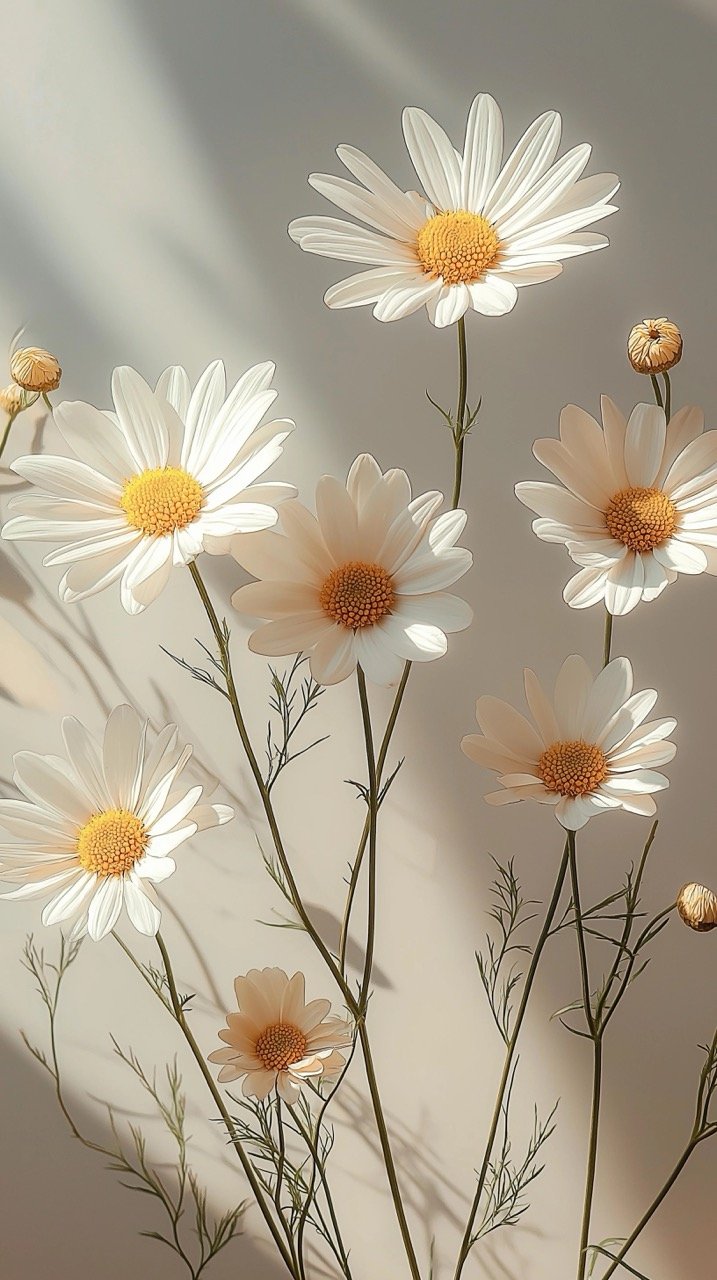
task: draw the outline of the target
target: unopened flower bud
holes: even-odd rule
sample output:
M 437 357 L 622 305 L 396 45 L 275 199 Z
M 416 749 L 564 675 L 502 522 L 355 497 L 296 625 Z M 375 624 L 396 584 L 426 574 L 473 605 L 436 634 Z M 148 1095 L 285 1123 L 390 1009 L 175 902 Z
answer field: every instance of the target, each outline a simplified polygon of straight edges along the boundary
M 665 317 L 654 319 L 645 319 L 633 327 L 628 337 L 627 352 L 631 365 L 636 372 L 643 374 L 665 373 L 679 362 L 682 354 L 683 340 L 679 328 Z
M 35 347 L 20 348 L 12 354 L 10 361 L 11 376 L 18 385 L 26 390 L 42 393 L 46 393 L 55 389 L 60 385 L 62 370 L 55 356 L 43 349 Z
M 709 931 L 717 927 L 717 896 L 709 888 L 697 883 L 688 883 L 682 887 L 678 895 L 676 904 L 680 917 L 691 928 L 697 931 L 704 932 Z
M 0 409 L 8 415 L 14 417 L 34 402 L 37 398 L 37 394 L 30 393 L 15 383 L 11 383 L 6 388 L 0 388 Z

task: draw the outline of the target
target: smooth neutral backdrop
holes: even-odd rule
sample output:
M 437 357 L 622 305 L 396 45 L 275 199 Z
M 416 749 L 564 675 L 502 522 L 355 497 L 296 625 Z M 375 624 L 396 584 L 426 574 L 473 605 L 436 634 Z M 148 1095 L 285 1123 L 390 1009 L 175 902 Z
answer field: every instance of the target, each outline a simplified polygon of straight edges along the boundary
M 276 359 L 279 411 L 299 424 L 276 475 L 297 482 L 307 502 L 322 471 L 343 475 L 359 450 L 409 470 L 416 492 L 450 485 L 451 443 L 424 394 L 452 404 L 456 383 L 455 330 L 434 331 L 423 314 L 383 327 L 365 309 L 331 314 L 321 297 L 342 266 L 302 254 L 285 234 L 291 217 L 328 208 L 305 184 L 310 170 L 338 171 L 336 143 L 359 145 L 406 186 L 413 182 L 400 131 L 401 107 L 416 103 L 437 115 L 459 143 L 473 93 L 488 89 L 502 103 L 509 140 L 549 106 L 564 114 L 566 147 L 586 139 L 595 144 L 591 170 L 621 174 L 620 212 L 605 223 L 611 249 L 568 264 L 560 280 L 523 291 L 514 313 L 498 321 L 469 316 L 471 397 L 484 396 L 480 423 L 467 449 L 464 496 L 476 566 L 464 583 L 476 620 L 440 663 L 415 671 L 394 748 L 407 761 L 382 812 L 376 990 L 370 1009 L 379 1075 L 422 1261 L 436 1236 L 435 1277 L 448 1277 L 486 1129 L 501 1056 L 475 973 L 494 856 L 515 858 L 530 898 L 549 893 L 562 840 L 546 810 L 489 810 L 481 797 L 491 784 L 457 750 L 481 691 L 519 700 L 524 664 L 551 680 L 569 651 L 600 663 L 601 611 L 569 612 L 560 597 L 570 566 L 560 549 L 539 543 L 512 491 L 516 480 L 539 476 L 530 443 L 556 430 L 560 406 L 572 400 L 594 412 L 604 390 L 627 409 L 650 390 L 625 364 L 625 333 L 642 315 L 669 314 L 685 331 L 685 357 L 674 379 L 676 403 L 701 402 L 714 424 L 713 240 L 717 197 L 713 127 L 717 8 L 712 0 L 525 0 L 280 0 L 24 1 L 1 0 L 3 55 L 0 83 L 0 347 L 18 326 L 62 357 L 64 395 L 107 407 L 112 366 L 130 362 L 152 381 L 167 363 L 183 362 L 194 376 L 219 355 L 234 378 L 256 360 Z M 159 643 L 188 657 L 207 630 L 187 574 L 178 573 L 160 601 L 138 620 L 125 616 L 113 591 L 74 608 L 57 603 L 58 570 L 42 570 L 39 548 L 0 550 L 2 606 L 0 785 L 10 795 L 13 751 L 58 749 L 60 714 L 73 711 L 98 730 L 109 706 L 127 698 L 160 724 L 173 717 L 238 809 L 237 822 L 188 846 L 166 891 L 166 929 L 183 986 L 197 990 L 196 1034 L 210 1052 L 238 973 L 265 963 L 305 968 L 311 995 L 334 994 L 302 936 L 264 927 L 278 903 L 256 847 L 265 834 L 224 706 L 162 656 Z M 181 1273 L 172 1255 L 137 1232 L 158 1225 L 151 1204 L 122 1190 L 68 1134 L 44 1076 L 23 1049 L 18 1028 L 43 1037 L 41 1009 L 18 959 L 25 932 L 39 927 L 37 907 L 0 903 L 2 1092 L 0 1235 L 3 1279 Z M 614 1021 L 608 1052 L 593 1239 L 627 1234 L 671 1167 L 690 1129 L 700 1050 L 716 1021 L 717 935 L 698 937 L 674 922 L 655 946 L 655 958 Z M 614 651 L 633 658 L 638 686 L 657 686 L 663 712 L 679 716 L 679 743 L 652 863 L 646 905 L 659 910 L 687 878 L 716 883 L 713 677 L 717 583 L 687 578 L 616 626 Z M 573 938 L 562 936 L 548 952 L 521 1050 L 515 1142 L 525 1140 L 534 1100 L 544 1112 L 559 1097 L 558 1127 L 523 1225 L 483 1245 L 465 1274 L 495 1280 L 549 1280 L 574 1273 L 587 1129 L 589 1049 L 549 1017 L 578 994 Z M 194 1155 L 220 1208 L 245 1193 L 173 1028 L 114 945 L 86 946 L 68 985 L 61 1021 L 62 1063 L 77 1118 L 99 1138 L 107 1099 L 132 1119 L 145 1105 L 110 1053 L 109 1031 L 153 1064 L 179 1053 L 190 1094 Z M 332 740 L 288 772 L 277 796 L 298 878 L 330 941 L 363 813 L 343 779 L 363 775 L 355 689 L 351 683 L 327 693 L 314 720 Z M 335 1181 L 358 1276 L 399 1277 L 406 1273 L 357 1061 L 335 1112 Z M 635 1265 L 657 1280 L 712 1272 L 717 1147 L 701 1149 L 634 1254 Z M 641 820 L 609 815 L 592 823 L 581 845 L 586 898 L 615 889 L 646 834 Z M 280 1280 L 253 1210 L 242 1238 L 216 1265 L 214 1276 Z M 244 624 L 235 620 L 234 637 L 252 730 L 262 740 L 268 692 L 264 663 L 243 652 Z M 59 446 L 57 433 L 39 410 L 15 426 L 8 456 Z M 224 607 L 243 574 L 231 561 L 206 561 L 205 574 Z M 17 479 L 0 474 L 2 512 Z M 376 715 L 386 714 L 388 696 L 375 694 Z

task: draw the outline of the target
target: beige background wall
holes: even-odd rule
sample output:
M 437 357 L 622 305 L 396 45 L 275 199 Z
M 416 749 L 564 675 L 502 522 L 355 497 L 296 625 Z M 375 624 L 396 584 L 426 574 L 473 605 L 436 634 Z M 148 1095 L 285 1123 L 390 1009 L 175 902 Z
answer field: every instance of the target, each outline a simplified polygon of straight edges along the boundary
M 106 405 L 112 365 L 132 362 L 149 378 L 178 360 L 195 373 L 220 354 L 234 377 L 257 359 L 276 358 L 281 411 L 299 423 L 277 475 L 297 481 L 308 501 L 320 471 L 343 473 L 359 449 L 410 471 L 416 491 L 449 484 L 450 447 L 423 394 L 454 399 L 455 331 L 435 332 L 423 315 L 383 327 L 366 310 L 329 314 L 320 298 L 341 267 L 300 253 L 284 233 L 289 218 L 320 208 L 305 174 L 336 169 L 335 144 L 359 144 L 406 185 L 412 181 L 400 134 L 400 108 L 414 102 L 436 113 L 458 140 L 473 92 L 486 88 L 502 102 L 510 139 L 547 106 L 564 113 L 566 146 L 593 141 L 592 171 L 615 169 L 624 179 L 608 251 L 570 264 L 556 283 L 525 291 L 513 316 L 468 322 L 473 392 L 485 396 L 481 424 L 469 447 L 464 495 L 476 565 L 465 585 L 477 619 L 441 662 L 417 672 L 395 746 L 408 760 L 382 814 L 377 989 L 371 1008 L 380 1074 L 422 1253 L 437 1234 L 437 1277 L 447 1277 L 485 1129 L 501 1054 L 480 994 L 472 953 L 483 935 L 491 854 L 516 856 L 530 897 L 548 893 L 561 841 L 545 811 L 492 811 L 481 802 L 489 783 L 457 751 L 480 690 L 516 699 L 527 662 L 551 679 L 568 651 L 600 661 L 601 614 L 568 612 L 559 599 L 568 566 L 559 550 L 536 542 L 511 486 L 539 473 L 529 451 L 534 436 L 554 433 L 560 407 L 571 399 L 594 411 L 603 390 L 628 407 L 647 392 L 622 359 L 625 331 L 642 314 L 669 314 L 683 325 L 687 353 L 675 379 L 677 403 L 692 399 L 714 416 L 714 68 L 717 22 L 714 0 L 478 2 L 411 0 L 212 0 L 65 0 L 61 5 L 1 0 L 3 51 L 0 79 L 0 347 L 24 320 L 30 337 L 62 355 L 65 395 Z M 236 972 L 269 962 L 305 968 L 313 994 L 329 993 L 321 968 L 300 936 L 262 927 L 277 902 L 259 864 L 255 805 L 223 707 L 161 656 L 159 642 L 186 655 L 206 627 L 182 574 L 144 618 L 126 618 L 112 592 L 67 609 L 56 603 L 57 571 L 40 569 L 40 555 L 11 546 L 0 551 L 2 617 L 28 645 L 2 643 L 0 776 L 7 795 L 14 749 L 57 750 L 59 713 L 73 711 L 97 728 L 109 706 L 127 697 L 159 722 L 175 717 L 205 765 L 221 773 L 242 817 L 187 849 L 167 890 L 167 926 L 182 984 L 198 989 L 196 1032 L 209 1052 Z M 0 903 L 3 1189 L 0 1218 L 3 1279 L 180 1274 L 171 1255 L 136 1234 L 157 1222 L 144 1200 L 124 1193 L 68 1135 L 42 1075 L 21 1047 L 18 1026 L 42 1034 L 41 1010 L 17 957 L 38 909 Z M 612 1025 L 594 1237 L 626 1234 L 667 1172 L 689 1129 L 701 1042 L 715 1027 L 717 942 L 673 925 L 659 941 L 654 962 Z M 639 684 L 659 687 L 665 712 L 679 716 L 679 746 L 655 851 L 647 902 L 658 910 L 688 877 L 716 883 L 713 715 L 717 583 L 686 579 L 615 627 L 615 650 L 633 658 Z M 578 993 L 572 939 L 563 937 L 549 952 L 522 1049 L 519 1118 L 560 1098 L 559 1123 L 529 1217 L 518 1231 L 490 1240 L 467 1274 L 498 1280 L 548 1280 L 573 1272 L 586 1135 L 589 1052 L 548 1016 Z M 109 1053 L 109 1029 L 151 1063 L 181 1050 L 172 1029 L 111 942 L 83 950 L 64 1004 L 63 1060 L 78 1116 L 99 1136 L 106 1098 L 135 1116 L 143 1104 Z M 331 938 L 345 871 L 363 817 L 343 779 L 363 770 L 354 687 L 327 692 L 319 712 L 333 739 L 287 775 L 278 797 L 298 875 Z M 334 1168 L 358 1276 L 397 1277 L 405 1273 L 357 1067 L 333 1114 L 339 1131 Z M 711 1274 L 717 1148 L 703 1148 L 634 1257 L 657 1280 Z M 615 888 L 646 832 L 639 819 L 604 817 L 581 840 L 586 896 Z M 219 1206 L 244 1193 L 186 1061 L 197 1155 Z M 278 1280 L 279 1267 L 261 1243 L 252 1212 L 242 1241 L 218 1263 L 213 1275 Z M 263 734 L 266 693 L 263 663 L 242 652 L 242 624 L 233 629 L 253 730 Z M 10 455 L 58 442 L 40 413 L 15 428 Z M 230 562 L 207 562 L 207 579 L 223 601 L 242 575 Z M 15 482 L 2 472 L 1 508 Z

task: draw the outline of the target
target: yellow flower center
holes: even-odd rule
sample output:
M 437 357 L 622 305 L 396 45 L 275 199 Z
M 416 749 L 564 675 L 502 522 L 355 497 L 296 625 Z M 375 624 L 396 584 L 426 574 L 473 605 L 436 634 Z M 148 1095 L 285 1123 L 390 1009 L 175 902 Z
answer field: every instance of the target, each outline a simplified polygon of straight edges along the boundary
M 150 536 L 166 535 L 184 527 L 196 518 L 202 507 L 204 496 L 203 488 L 196 479 L 181 468 L 168 466 L 164 468 L 148 469 L 134 476 L 126 482 L 119 504 L 126 514 L 129 524 Z
M 143 823 L 135 814 L 123 809 L 111 809 L 96 814 L 80 829 L 77 840 L 77 853 L 80 864 L 85 870 L 103 876 L 119 876 L 129 871 L 144 854 L 149 838 Z
M 303 1058 L 306 1053 L 306 1036 L 293 1024 L 277 1023 L 265 1029 L 256 1042 L 255 1051 L 266 1070 L 282 1070 Z
M 605 516 L 607 528 L 613 537 L 634 552 L 650 552 L 672 536 L 677 526 L 678 518 L 675 505 L 665 493 L 655 488 L 632 487 L 617 492 L 610 500 Z
M 373 625 L 392 611 L 395 599 L 392 577 L 381 565 L 359 561 L 351 561 L 332 570 L 322 585 L 319 596 L 320 606 L 331 619 L 348 628 L 357 629 Z
M 581 740 L 553 742 L 542 754 L 538 762 L 538 773 L 547 789 L 564 796 L 580 796 L 594 791 L 607 776 L 608 772 L 606 757 L 599 747 Z
M 462 210 L 439 213 L 430 218 L 418 232 L 416 250 L 424 272 L 433 277 L 442 277 L 446 285 L 476 282 L 499 261 L 501 243 L 494 226 L 482 215 Z

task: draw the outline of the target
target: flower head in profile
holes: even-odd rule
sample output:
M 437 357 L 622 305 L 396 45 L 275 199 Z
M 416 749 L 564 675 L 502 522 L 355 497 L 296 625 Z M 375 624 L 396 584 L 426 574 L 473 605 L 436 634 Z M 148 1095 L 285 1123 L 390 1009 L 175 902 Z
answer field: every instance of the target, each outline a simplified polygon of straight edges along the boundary
M 717 896 L 710 888 L 695 882 L 691 882 L 682 886 L 677 897 L 676 904 L 679 915 L 685 924 L 692 929 L 699 932 L 707 932 L 717 928 Z
M 298 1102 L 302 1081 L 337 1075 L 345 1064 L 345 1058 L 337 1051 L 352 1044 L 353 1032 L 350 1022 L 329 1015 L 331 1006 L 329 1000 L 319 999 L 306 1003 L 304 975 L 298 971 L 290 979 L 281 968 L 251 969 L 245 976 L 237 977 L 234 983 L 239 1012 L 227 1014 L 227 1029 L 220 1030 L 219 1036 L 227 1046 L 211 1053 L 208 1060 L 221 1065 L 218 1080 L 224 1084 L 244 1077 L 242 1091 L 245 1096 L 265 1099 L 274 1087 L 288 1104 Z
M 500 109 L 489 94 L 478 94 L 470 108 L 462 153 L 457 151 L 443 129 L 423 110 L 408 107 L 403 114 L 404 139 L 424 194 L 402 190 L 364 154 L 351 146 L 339 146 L 336 154 L 357 182 L 322 174 L 310 175 L 309 182 L 317 191 L 366 226 L 331 217 L 307 216 L 290 223 L 289 234 L 306 251 L 371 267 L 330 287 L 324 299 L 333 309 L 373 304 L 375 317 L 385 322 L 405 317 L 425 305 L 432 323 L 440 327 L 455 323 L 469 309 L 494 317 L 512 310 L 521 287 L 546 281 L 560 274 L 562 260 L 606 246 L 606 238 L 582 229 L 616 210 L 609 202 L 620 184 L 615 175 L 601 174 L 580 180 L 592 148 L 581 143 L 556 161 L 561 135 L 561 116 L 549 110 L 533 122 L 503 164 L 503 123 Z
M 153 391 L 131 367 L 116 368 L 111 381 L 115 413 L 105 413 L 84 402 L 64 402 L 54 410 L 55 421 L 76 457 L 26 456 L 13 463 L 13 470 L 38 488 L 12 499 L 15 516 L 3 527 L 3 538 L 60 543 L 45 559 L 44 564 L 68 566 L 60 584 L 60 597 L 67 602 L 79 601 L 119 581 L 122 604 L 129 613 L 139 613 L 163 591 L 174 565 L 189 564 L 201 551 L 224 555 L 236 535 L 269 527 L 277 521 L 276 505 L 296 492 L 292 485 L 254 483 L 277 459 L 294 424 L 284 420 L 258 425 L 277 394 L 270 387 L 275 365 L 267 363 L 250 368 L 227 395 L 224 366 L 217 360 L 206 369 L 193 390 L 182 367 L 167 369 Z
M 678 363 L 682 356 L 683 340 L 679 328 L 665 316 L 654 319 L 645 319 L 633 327 L 628 337 L 627 346 L 628 358 L 634 370 L 642 374 L 652 374 L 665 373 Z
M 609 397 L 602 397 L 602 427 L 587 412 L 571 404 L 563 410 L 560 421 L 560 440 L 540 439 L 534 445 L 533 454 L 562 484 L 526 481 L 515 486 L 518 498 L 540 517 L 532 525 L 539 539 L 564 544 L 572 560 L 582 568 L 565 586 L 564 599 L 572 608 L 585 608 L 603 600 L 609 612 L 618 616 L 629 612 L 641 601 L 654 600 L 680 574 L 717 573 L 717 431 L 703 432 L 703 413 L 696 407 L 684 407 L 666 424 L 662 408 L 640 403 L 626 420 Z
M 100 940 L 114 928 L 124 907 L 134 928 L 149 936 L 158 933 L 160 912 L 153 885 L 167 879 L 176 869 L 173 852 L 200 829 L 224 823 L 234 815 L 226 805 L 200 803 L 203 787 L 180 780 L 192 749 L 178 746 L 176 725 L 164 728 L 149 746 L 148 727 L 128 705 L 120 705 L 108 717 L 102 743 L 98 743 L 76 719 L 68 717 L 62 723 L 65 758 L 22 752 L 15 756 L 14 783 L 24 798 L 0 800 L 0 823 L 16 840 L 0 845 L 0 879 L 20 886 L 2 896 L 7 899 L 48 898 L 41 917 L 44 925 L 72 925 L 72 936 Z
M 250 635 L 249 648 L 268 657 L 307 652 L 314 680 L 327 685 L 347 679 L 359 663 L 369 680 L 388 686 L 399 681 L 405 660 L 429 661 L 446 653 L 446 634 L 469 626 L 473 613 L 464 601 L 446 592 L 473 563 L 470 551 L 454 546 L 466 523 L 466 513 L 455 509 L 437 516 L 443 495 L 432 491 L 412 500 L 409 479 L 403 470 L 382 471 L 373 457 L 361 454 L 352 465 L 346 484 L 331 476 L 322 476 L 316 488 L 316 517 L 297 501 L 283 503 L 280 514 L 281 533 L 269 531 L 235 542 L 232 552 L 241 565 L 261 580 L 240 588 L 231 599 L 237 610 L 270 620 Z
M 632 694 L 633 674 L 627 658 L 615 658 L 594 679 L 584 659 L 574 655 L 565 661 L 558 676 L 552 701 L 545 693 L 532 669 L 525 671 L 525 694 L 534 724 L 501 699 L 485 696 L 478 699 L 476 713 L 481 735 L 467 735 L 461 742 L 462 751 L 477 764 L 497 772 L 501 790 L 484 797 L 489 803 L 501 805 L 528 799 L 554 806 L 557 819 L 568 831 L 582 828 L 590 818 L 609 809 L 622 809 L 641 815 L 652 816 L 656 808 L 652 795 L 669 786 L 668 779 L 655 768 L 672 760 L 676 745 L 666 740 L 677 724 L 674 719 L 663 718 L 644 723 L 658 697 L 653 689 Z
M 36 347 L 28 347 L 15 350 L 10 357 L 10 371 L 13 381 L 22 388 L 32 393 L 47 393 L 59 387 L 62 374 L 60 364 L 56 357 L 46 350 Z
M 0 388 L 0 409 L 13 418 L 37 400 L 39 393 L 29 392 L 14 382 L 3 388 Z

